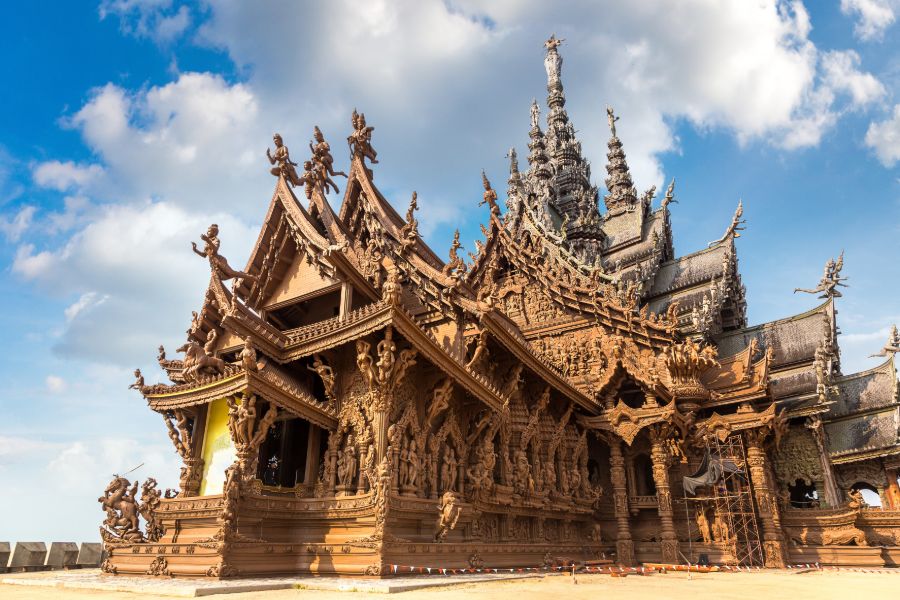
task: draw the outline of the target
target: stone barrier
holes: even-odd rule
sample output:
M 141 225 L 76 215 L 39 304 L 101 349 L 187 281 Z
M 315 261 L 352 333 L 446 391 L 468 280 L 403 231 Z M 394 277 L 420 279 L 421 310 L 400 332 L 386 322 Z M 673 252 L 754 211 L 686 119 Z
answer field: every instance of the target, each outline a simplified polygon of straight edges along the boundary
M 10 551 L 10 542 L 0 542 L 0 573 L 4 573 L 8 571 L 7 565 L 8 565 L 11 552 Z
M 39 570 L 44 567 L 47 551 L 46 543 L 40 542 L 15 542 L 9 564 L 10 571 L 20 571 Z
M 79 550 L 78 545 L 73 542 L 51 542 L 50 547 L 46 559 L 45 566 L 50 569 L 72 568 L 76 566 Z
M 80 544 L 76 562 L 76 566 L 86 568 L 95 568 L 100 566 L 103 552 L 101 543 L 93 543 L 83 542 Z

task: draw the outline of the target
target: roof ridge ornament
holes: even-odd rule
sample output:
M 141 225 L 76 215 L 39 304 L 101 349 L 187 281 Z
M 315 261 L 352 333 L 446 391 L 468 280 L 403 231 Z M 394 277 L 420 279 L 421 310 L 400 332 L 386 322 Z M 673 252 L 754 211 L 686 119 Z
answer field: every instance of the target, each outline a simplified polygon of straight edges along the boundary
M 335 171 L 333 165 L 333 157 L 330 151 L 330 145 L 325 141 L 324 136 L 320 128 L 316 125 L 313 133 L 315 144 L 309 142 L 309 147 L 312 154 L 311 162 L 314 168 L 313 172 L 315 176 L 316 187 L 327 193 L 330 185 L 336 194 L 339 193 L 339 189 L 330 177 L 339 175 L 347 178 L 347 174 L 342 171 Z
M 611 211 L 619 209 L 633 209 L 638 200 L 637 195 L 621 140 L 617 137 L 616 122 L 621 118 L 614 114 L 613 108 L 607 104 L 606 108 L 611 136 L 608 143 L 607 163 L 606 168 L 608 176 L 605 181 L 608 194 L 603 198 L 607 209 Z
M 197 255 L 208 259 L 213 273 L 218 277 L 220 281 L 224 281 L 235 278 L 257 282 L 257 277 L 244 272 L 233 269 L 228 263 L 225 257 L 218 253 L 221 242 L 218 237 L 219 229 L 217 224 L 211 224 L 205 234 L 199 235 L 204 242 L 204 247 L 202 251 L 198 249 L 196 242 L 191 242 L 192 249 Z
M 351 157 L 359 159 L 369 176 L 373 173 L 370 169 L 365 168 L 364 159 L 368 158 L 371 164 L 377 164 L 378 160 L 376 159 L 377 153 L 371 145 L 372 132 L 375 127 L 367 125 L 364 113 L 359 112 L 354 108 L 351 118 L 351 122 L 353 127 L 353 133 L 347 139 L 351 152 Z
M 678 203 L 678 201 L 674 199 L 675 177 L 673 177 L 667 189 L 664 197 L 661 203 L 661 207 L 666 208 L 669 204 Z
M 891 356 L 899 352 L 900 352 L 900 332 L 898 332 L 897 324 L 893 324 L 890 331 L 887 342 L 879 352 L 869 356 L 872 357 L 884 357 Z
M 548 90 L 553 87 L 562 85 L 560 79 L 563 60 L 559 54 L 557 48 L 565 40 L 556 38 L 554 32 L 549 39 L 545 41 L 544 46 L 547 50 L 547 52 L 544 63 L 548 79 Z
M 486 204 L 489 206 L 492 215 L 499 216 L 500 212 L 499 207 L 496 201 L 498 196 L 496 192 L 492 187 L 490 182 L 488 179 L 484 170 L 482 170 L 482 181 L 484 189 L 483 200 L 479 202 L 479 206 Z
M 822 278 L 816 288 L 811 289 L 795 288 L 794 293 L 801 292 L 812 294 L 816 294 L 820 293 L 819 298 L 827 298 L 842 297 L 842 293 L 837 288 L 838 286 L 845 287 L 850 287 L 842 282 L 848 280 L 848 278 L 839 276 L 843 266 L 843 249 L 836 261 L 834 258 L 829 259 L 825 266 Z
M 303 182 L 297 173 L 295 167 L 298 165 L 290 159 L 289 151 L 286 145 L 284 145 L 282 136 L 278 133 L 273 133 L 273 140 L 275 147 L 274 155 L 268 147 L 265 154 L 273 168 L 269 170 L 271 174 L 277 177 L 282 177 L 292 186 L 302 186 Z
M 742 199 L 740 199 L 732 220 L 725 233 L 721 238 L 708 243 L 708 248 L 719 244 L 725 241 L 730 236 L 734 238 L 742 237 L 739 232 L 745 230 L 746 219 L 741 218 L 743 214 Z

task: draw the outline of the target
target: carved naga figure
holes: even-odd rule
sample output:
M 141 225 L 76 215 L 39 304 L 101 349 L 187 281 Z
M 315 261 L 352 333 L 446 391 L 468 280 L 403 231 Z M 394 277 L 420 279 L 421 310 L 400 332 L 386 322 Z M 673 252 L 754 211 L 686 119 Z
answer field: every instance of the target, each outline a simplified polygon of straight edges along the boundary
M 900 334 L 896 325 L 892 325 L 887 343 L 885 345 L 878 353 L 870 355 L 870 357 L 886 357 L 900 352 Z
M 218 276 L 220 280 L 225 281 L 234 278 L 256 282 L 257 278 L 255 276 L 233 269 L 228 263 L 224 256 L 219 254 L 219 250 L 221 243 L 218 237 L 219 229 L 217 224 L 211 224 L 208 229 L 206 234 L 201 234 L 201 238 L 204 242 L 204 246 L 203 251 L 199 250 L 195 242 L 191 243 L 193 251 L 199 256 L 207 258 L 214 273 Z
M 458 277 L 466 273 L 467 269 L 467 266 L 463 259 L 459 258 L 458 251 L 462 246 L 459 240 L 460 236 L 459 230 L 457 229 L 454 234 L 453 240 L 451 244 L 449 255 L 450 259 L 446 265 L 444 266 L 443 273 L 452 277 Z

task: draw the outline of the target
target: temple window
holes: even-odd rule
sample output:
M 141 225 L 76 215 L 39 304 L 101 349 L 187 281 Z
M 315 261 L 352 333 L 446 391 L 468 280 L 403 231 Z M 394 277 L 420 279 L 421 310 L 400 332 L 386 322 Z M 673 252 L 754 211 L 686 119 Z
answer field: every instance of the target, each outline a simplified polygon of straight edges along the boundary
M 851 486 L 851 489 L 860 491 L 865 502 L 869 507 L 878 508 L 882 507 L 882 502 L 879 490 L 870 484 L 863 482 L 858 482 Z
M 298 418 L 289 418 L 276 422 L 269 431 L 259 450 L 259 459 L 257 476 L 265 485 L 287 487 L 293 487 L 297 484 L 310 483 L 305 481 L 307 457 L 309 443 L 310 425 L 308 421 Z

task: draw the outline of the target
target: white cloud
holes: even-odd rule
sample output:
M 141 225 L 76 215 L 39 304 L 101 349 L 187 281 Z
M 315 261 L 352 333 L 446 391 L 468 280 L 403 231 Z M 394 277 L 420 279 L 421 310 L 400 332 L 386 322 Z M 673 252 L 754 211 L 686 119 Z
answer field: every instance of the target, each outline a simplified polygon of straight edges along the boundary
M 48 375 L 45 380 L 47 390 L 51 393 L 57 394 L 62 392 L 66 390 L 66 381 L 61 377 L 54 375 Z
M 51 160 L 37 165 L 33 172 L 33 179 L 36 184 L 42 187 L 54 189 L 60 191 L 65 191 L 75 188 L 80 189 L 86 187 L 103 175 L 103 168 L 98 164 L 80 165 L 71 161 L 61 162 L 57 160 Z
M 187 6 L 183 5 L 173 11 L 173 0 L 103 0 L 100 5 L 99 12 L 101 20 L 111 16 L 118 16 L 122 31 L 126 34 L 141 38 L 150 38 L 159 44 L 166 44 L 170 43 L 182 35 L 190 26 L 192 22 L 190 11 Z
M 132 94 L 112 84 L 96 89 L 88 103 L 66 121 L 68 125 L 80 130 L 86 142 L 102 160 L 108 176 L 101 194 L 116 201 L 161 198 L 192 209 L 226 209 L 239 214 L 258 216 L 272 180 L 265 167 L 264 146 L 267 137 L 259 127 L 257 99 L 249 88 L 241 84 L 230 85 L 220 77 L 206 73 L 184 73 L 168 85 L 151 87 Z
M 879 161 L 886 167 L 893 167 L 900 159 L 900 103 L 894 106 L 892 115 L 883 121 L 871 123 L 866 133 L 865 140 L 866 145 L 874 150 Z
M 896 19 L 895 11 L 898 5 L 897 0 L 841 0 L 841 12 L 846 15 L 855 15 L 857 19 L 854 29 L 855 35 L 862 40 L 878 40 L 882 38 L 886 29 L 893 25 Z
M 7 218 L 0 215 L 0 231 L 8 241 L 17 242 L 26 231 L 31 227 L 36 210 L 35 206 L 23 206 L 14 216 Z
M 209 278 L 209 265 L 191 253 L 190 244 L 213 221 L 220 224 L 224 255 L 231 258 L 235 265 L 243 265 L 256 231 L 228 215 L 189 212 L 171 203 L 159 202 L 122 206 L 111 205 L 100 208 L 94 220 L 59 247 L 38 250 L 31 244 L 19 248 L 12 267 L 14 272 L 57 295 L 78 297 L 65 311 L 65 328 L 55 350 L 64 356 L 122 365 L 142 364 L 160 342 L 174 343 L 188 325 L 191 309 L 197 309 Z
M 658 155 L 678 147 L 671 123 L 684 118 L 699 127 L 731 130 L 742 142 L 761 139 L 786 149 L 815 145 L 840 117 L 844 92 L 857 107 L 884 92 L 873 76 L 860 70 L 858 57 L 852 53 L 824 54 L 809 38 L 811 24 L 803 3 L 773 0 L 754 2 L 659 0 L 625 4 L 609 1 L 568 6 L 561 26 L 559 8 L 547 2 L 369 2 L 362 13 L 355 2 L 334 2 L 322 11 L 288 2 L 271 11 L 259 11 L 252 6 L 211 0 L 208 21 L 200 26 L 200 38 L 224 50 L 251 73 L 249 83 L 270 120 L 304 122 L 303 137 L 314 122 L 345 130 L 347 114 L 355 104 L 370 112 L 370 122 L 377 126 L 376 143 L 382 155 L 396 157 L 387 183 L 405 187 L 422 180 L 434 182 L 434 190 L 420 190 L 432 203 L 453 201 L 439 193 L 452 188 L 460 173 L 477 172 L 491 156 L 493 165 L 501 165 L 504 152 L 514 142 L 523 150 L 529 98 L 543 92 L 542 43 L 555 22 L 558 35 L 568 40 L 562 50 L 565 62 L 563 77 L 572 117 L 588 154 L 600 164 L 606 151 L 605 103 L 614 104 L 621 114 L 620 130 L 636 180 L 641 187 L 662 183 Z M 283 98 L 303 98 L 301 105 L 291 104 L 288 118 Z M 427 147 L 430 165 L 415 159 Z M 340 44 L 334 43 L 334 31 L 340 31 Z M 290 77 L 285 76 L 285 65 L 292 65 Z

